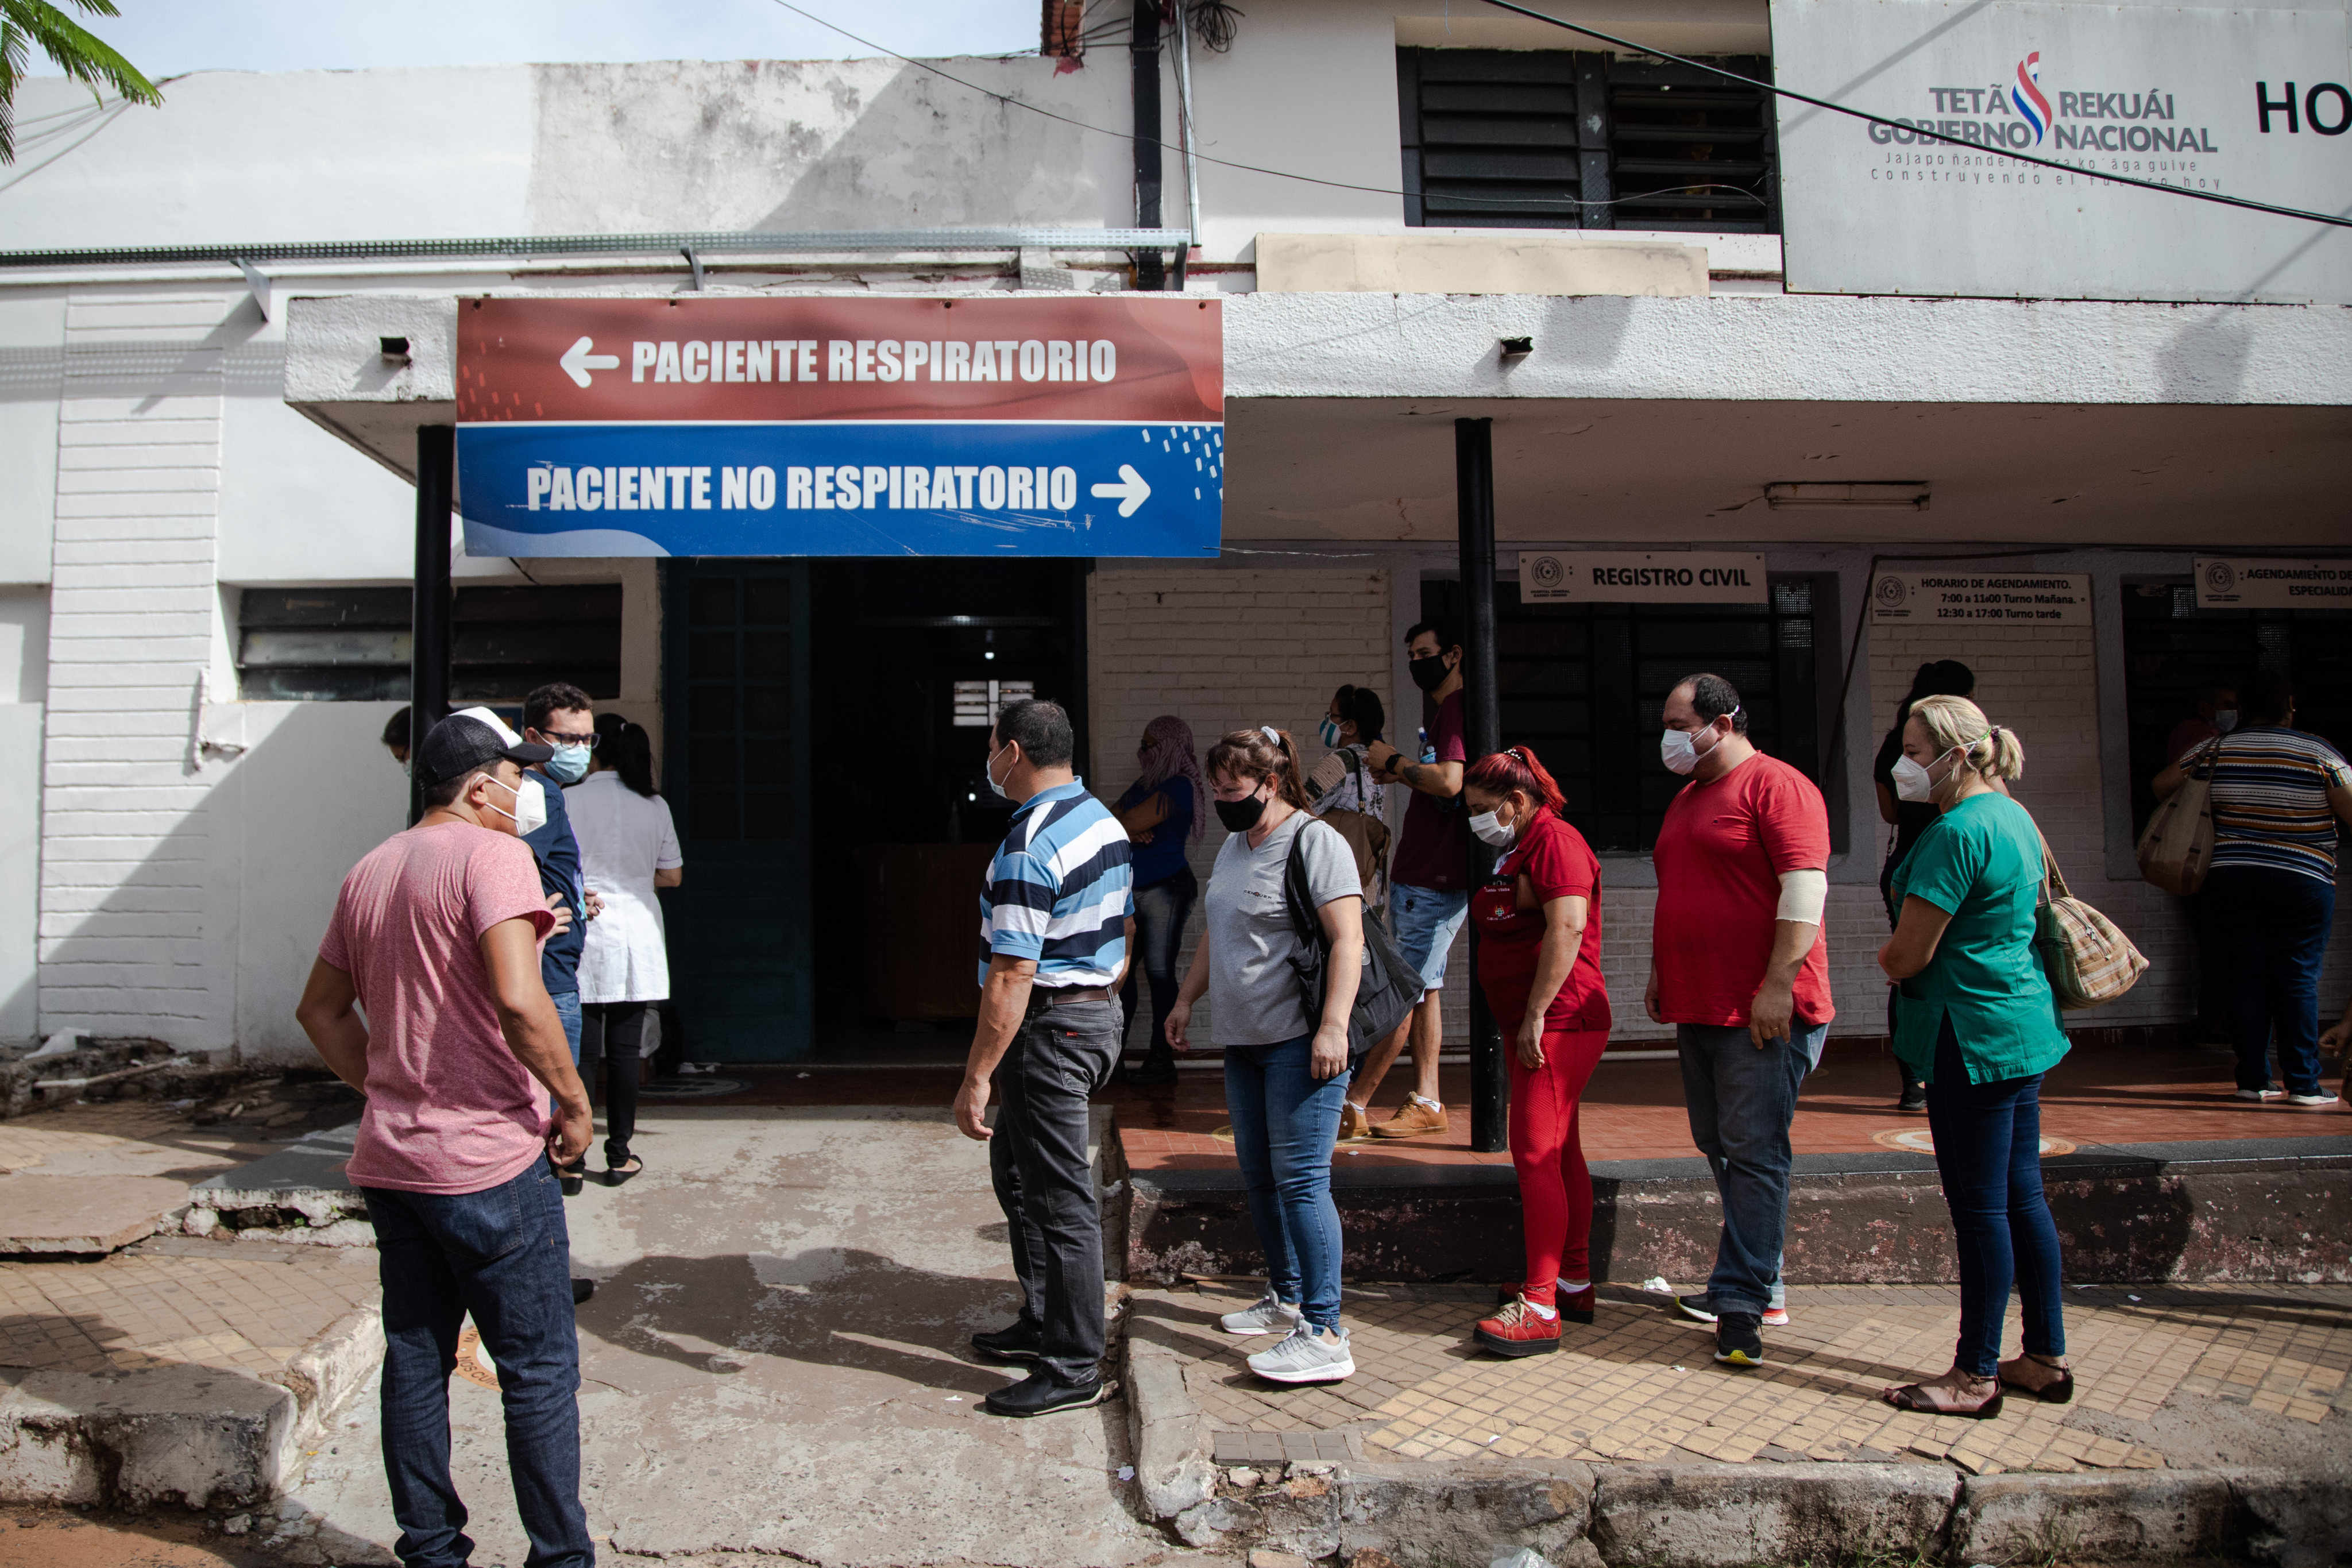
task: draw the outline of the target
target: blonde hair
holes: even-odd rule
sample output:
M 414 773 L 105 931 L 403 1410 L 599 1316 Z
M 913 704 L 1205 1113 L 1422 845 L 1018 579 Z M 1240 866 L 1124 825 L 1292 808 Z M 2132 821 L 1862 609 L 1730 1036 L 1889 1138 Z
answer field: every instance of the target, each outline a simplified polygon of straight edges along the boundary
M 2014 732 L 1990 723 L 1981 710 L 1967 698 L 1935 694 L 1914 702 L 1907 717 L 1919 721 L 1940 752 L 1958 750 L 1963 763 L 1978 773 L 2003 780 L 2019 779 L 2024 767 L 2022 744 Z
M 1288 732 L 1268 727 L 1231 731 L 1211 747 L 1204 763 L 1211 777 L 1220 774 L 1237 782 L 1273 781 L 1278 796 L 1295 807 L 1303 809 L 1307 803 L 1301 782 L 1303 775 L 1295 742 Z

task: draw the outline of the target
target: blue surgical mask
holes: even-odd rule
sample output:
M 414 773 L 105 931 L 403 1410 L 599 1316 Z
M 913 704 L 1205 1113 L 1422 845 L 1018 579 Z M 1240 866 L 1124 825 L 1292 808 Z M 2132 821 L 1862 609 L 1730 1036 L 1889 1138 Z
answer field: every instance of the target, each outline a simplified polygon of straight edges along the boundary
M 1343 744 L 1343 739 L 1340 724 L 1327 715 L 1322 721 L 1319 731 L 1319 739 L 1327 748 L 1336 750 Z
M 552 745 L 552 757 L 541 766 L 549 776 L 560 784 L 577 784 L 588 772 L 592 754 L 592 749 L 584 744 L 569 744 L 559 742 Z

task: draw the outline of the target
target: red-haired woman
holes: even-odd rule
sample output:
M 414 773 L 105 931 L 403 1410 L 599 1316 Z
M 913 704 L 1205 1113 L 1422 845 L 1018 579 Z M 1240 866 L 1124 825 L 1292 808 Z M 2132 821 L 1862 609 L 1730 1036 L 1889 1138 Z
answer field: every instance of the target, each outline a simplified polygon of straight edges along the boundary
M 1564 797 L 1532 750 L 1522 745 L 1482 758 L 1465 773 L 1464 791 L 1472 833 L 1503 852 L 1490 878 L 1472 895 L 1471 914 L 1480 936 L 1478 978 L 1511 1054 L 1510 1145 L 1522 1193 L 1527 1273 L 1517 1299 L 1475 1326 L 1475 1340 L 1494 1353 L 1517 1358 L 1557 1350 L 1563 1319 L 1590 1324 L 1595 1309 L 1587 1253 L 1594 1196 L 1580 1143 L 1578 1103 L 1608 1038 L 1612 1015 L 1601 970 L 1600 867 L 1585 840 L 1562 816 Z

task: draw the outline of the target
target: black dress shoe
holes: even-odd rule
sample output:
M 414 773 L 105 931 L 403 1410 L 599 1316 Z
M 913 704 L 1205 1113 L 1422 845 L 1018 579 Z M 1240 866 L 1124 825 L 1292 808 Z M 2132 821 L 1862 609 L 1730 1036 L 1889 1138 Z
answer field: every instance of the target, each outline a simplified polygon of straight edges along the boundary
M 971 1342 L 975 1351 L 994 1360 L 1027 1364 L 1036 1363 L 1041 1357 L 1042 1333 L 1036 1326 L 1017 1322 L 1003 1330 L 972 1334 Z
M 586 1303 L 593 1296 L 596 1283 L 592 1278 L 575 1278 L 571 1279 L 572 1296 L 575 1307 Z
M 1116 1393 L 1116 1383 L 1097 1375 L 1084 1383 L 1070 1383 L 1043 1367 L 1027 1377 L 984 1397 L 982 1406 L 992 1414 L 1006 1416 L 1029 1417 L 1067 1410 L 1082 1409 L 1104 1403 Z

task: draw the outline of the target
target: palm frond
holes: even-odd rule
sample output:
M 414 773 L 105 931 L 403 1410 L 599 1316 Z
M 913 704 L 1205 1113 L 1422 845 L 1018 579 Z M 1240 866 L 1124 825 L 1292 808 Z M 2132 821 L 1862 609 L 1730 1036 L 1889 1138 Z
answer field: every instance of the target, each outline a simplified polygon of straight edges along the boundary
M 0 165 L 14 163 L 14 95 L 29 62 L 29 46 L 37 44 L 63 74 L 97 90 L 110 87 L 124 100 L 153 105 L 162 103 L 162 92 L 123 56 L 79 25 L 48 0 L 0 0 Z M 68 0 L 85 14 L 111 17 L 119 15 L 113 0 Z

